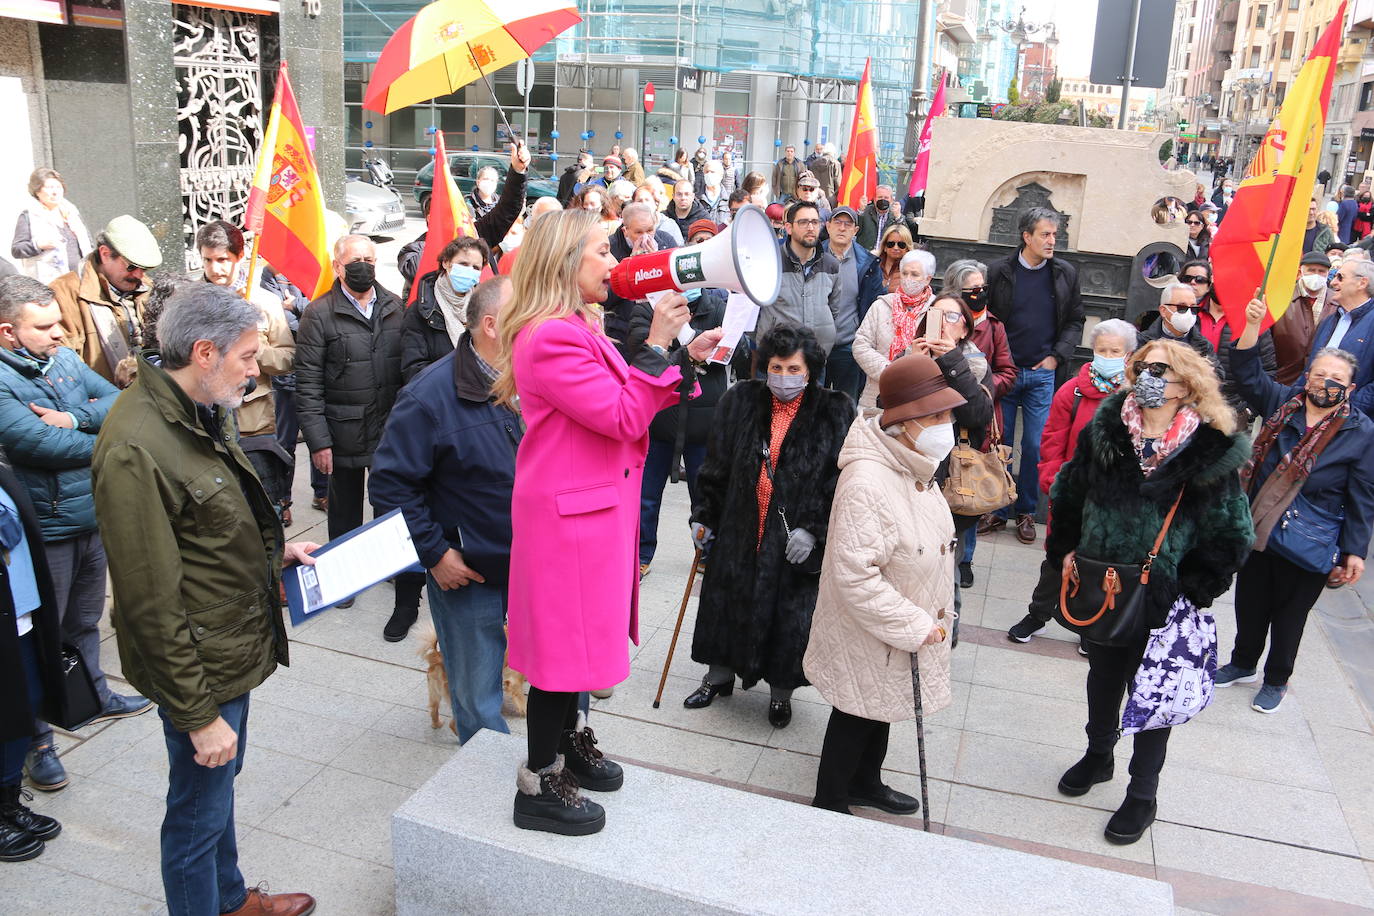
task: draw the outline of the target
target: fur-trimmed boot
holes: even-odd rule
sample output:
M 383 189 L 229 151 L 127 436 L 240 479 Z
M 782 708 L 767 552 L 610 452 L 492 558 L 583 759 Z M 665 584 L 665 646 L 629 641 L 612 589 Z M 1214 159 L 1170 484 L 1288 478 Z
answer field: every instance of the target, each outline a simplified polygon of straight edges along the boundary
M 517 827 L 573 836 L 590 835 L 598 832 L 605 826 L 605 813 L 603 807 L 580 794 L 578 781 L 564 765 L 564 758 L 560 753 L 552 764 L 536 772 L 522 764 L 517 771 L 517 793 L 514 803 L 514 822 Z
M 578 712 L 577 729 L 563 731 L 560 743 L 560 749 L 568 769 L 576 778 L 581 787 L 591 791 L 610 792 L 621 788 L 624 780 L 623 771 L 619 764 L 606 758 L 596 746 L 597 740 L 592 729 L 587 724 L 585 714 Z

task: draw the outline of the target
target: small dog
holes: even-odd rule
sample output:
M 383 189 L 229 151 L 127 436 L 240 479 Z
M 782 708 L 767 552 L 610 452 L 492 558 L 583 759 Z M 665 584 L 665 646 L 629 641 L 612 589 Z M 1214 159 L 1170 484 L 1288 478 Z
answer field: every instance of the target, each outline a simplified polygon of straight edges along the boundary
M 438 729 L 441 724 L 439 711 L 441 703 L 449 698 L 449 684 L 446 668 L 437 641 L 437 632 L 430 626 L 421 630 L 417 655 L 425 660 L 429 710 L 432 729 Z M 528 684 L 523 674 L 514 670 L 507 664 L 503 671 L 503 683 L 504 697 L 502 709 L 503 714 L 524 718 L 526 714 Z M 450 730 L 456 734 L 456 724 L 450 719 Z

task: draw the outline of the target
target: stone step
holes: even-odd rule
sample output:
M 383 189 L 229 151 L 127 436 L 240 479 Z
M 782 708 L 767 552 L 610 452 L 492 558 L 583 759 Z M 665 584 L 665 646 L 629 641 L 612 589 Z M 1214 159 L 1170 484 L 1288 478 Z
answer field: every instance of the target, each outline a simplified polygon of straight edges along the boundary
M 1161 882 L 817 809 L 796 803 L 635 766 L 625 766 L 625 787 L 616 793 L 588 794 L 607 809 L 606 829 L 591 837 L 565 837 L 517 829 L 511 821 L 516 771 L 525 754 L 525 738 L 481 731 L 392 816 L 397 913 L 403 916 L 462 913 L 499 914 L 761 914 L 933 913 L 950 914 L 1027 913 L 1172 914 L 1172 887 Z

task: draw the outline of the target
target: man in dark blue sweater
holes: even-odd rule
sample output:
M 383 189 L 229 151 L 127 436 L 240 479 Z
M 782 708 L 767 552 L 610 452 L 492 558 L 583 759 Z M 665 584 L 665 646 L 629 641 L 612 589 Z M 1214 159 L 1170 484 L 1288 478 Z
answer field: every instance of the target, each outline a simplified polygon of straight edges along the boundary
M 1036 540 L 1034 517 L 1039 498 L 1038 465 L 1041 438 L 1060 370 L 1064 372 L 1083 334 L 1084 318 L 1076 268 L 1054 255 L 1060 216 L 1048 208 L 1031 208 L 1020 219 L 1021 248 L 1017 254 L 990 263 L 986 279 L 990 312 L 1003 322 L 1017 373 L 1014 386 L 1001 400 L 1004 440 L 1014 441 L 1018 407 L 1022 416 L 1020 464 L 1017 476 L 1018 497 L 1015 504 L 983 519 L 978 529 L 981 534 L 1003 528 L 1014 510 L 1017 538 L 1027 544 Z

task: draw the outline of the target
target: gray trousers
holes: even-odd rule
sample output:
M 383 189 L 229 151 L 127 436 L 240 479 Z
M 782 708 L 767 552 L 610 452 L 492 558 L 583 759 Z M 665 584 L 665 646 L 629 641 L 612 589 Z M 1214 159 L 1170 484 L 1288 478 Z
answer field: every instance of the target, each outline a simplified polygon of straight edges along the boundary
M 71 539 L 55 542 L 46 542 L 44 546 L 50 570 L 58 611 L 62 641 L 74 645 L 81 653 L 93 678 L 102 704 L 109 702 L 111 692 L 100 664 L 100 637 L 99 624 L 105 609 L 107 574 L 107 559 L 99 533 L 94 531 Z M 33 746 L 42 746 L 53 742 L 52 730 L 48 723 L 38 722 Z

